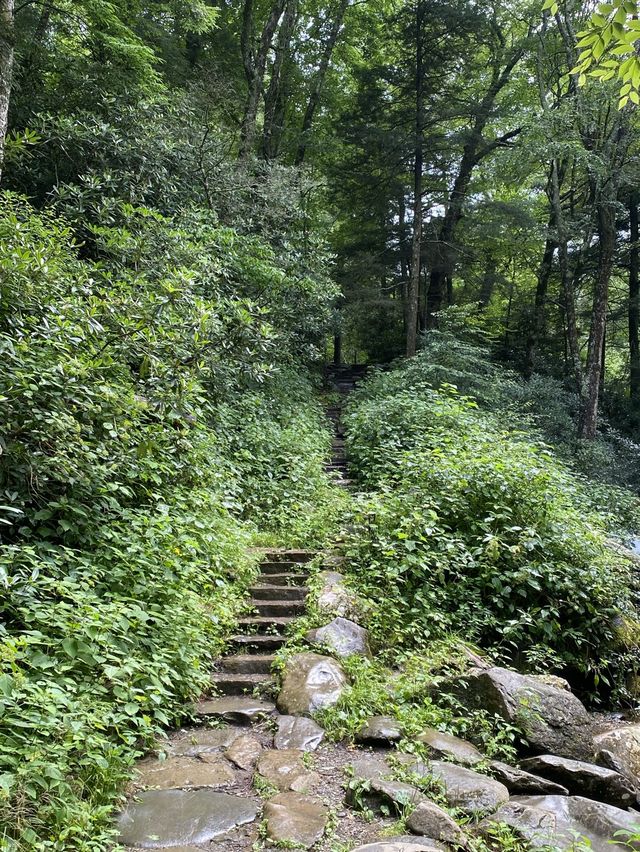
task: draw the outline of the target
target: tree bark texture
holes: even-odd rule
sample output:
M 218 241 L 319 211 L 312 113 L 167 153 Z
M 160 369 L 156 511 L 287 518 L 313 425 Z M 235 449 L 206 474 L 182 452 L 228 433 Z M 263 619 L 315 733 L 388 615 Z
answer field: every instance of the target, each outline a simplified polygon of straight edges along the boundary
M 0 0 L 0 181 L 2 176 L 5 143 L 8 127 L 8 117 L 14 66 L 14 25 L 13 20 L 14 0 Z
M 638 206 L 639 198 L 637 193 L 633 191 L 629 203 L 630 233 L 628 326 L 630 367 L 630 398 L 635 412 L 640 406 L 640 342 L 639 338 L 640 322 L 640 259 Z
M 423 67 L 424 62 L 423 47 L 423 0 L 417 0 L 415 21 L 416 25 L 416 43 L 415 132 L 414 177 L 413 226 L 410 277 L 407 290 L 406 321 L 406 356 L 411 357 L 416 354 L 421 260 L 423 206 L 422 197 L 424 146 L 424 90 Z
M 323 49 L 318 69 L 313 82 L 311 91 L 302 122 L 300 140 L 295 159 L 295 165 L 301 165 L 305 160 L 309 135 L 320 99 L 326 76 L 334 49 L 338 40 L 344 19 L 350 0 L 341 0 L 332 20 L 332 24 Z

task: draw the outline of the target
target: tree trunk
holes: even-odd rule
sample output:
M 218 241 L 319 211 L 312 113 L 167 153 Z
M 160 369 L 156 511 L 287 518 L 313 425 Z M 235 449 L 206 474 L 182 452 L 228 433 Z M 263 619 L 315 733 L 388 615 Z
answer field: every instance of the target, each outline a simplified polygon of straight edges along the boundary
M 286 0 L 283 18 L 279 31 L 269 83 L 265 97 L 265 111 L 262 147 L 264 159 L 273 160 L 277 158 L 279 154 L 283 131 L 288 84 L 287 74 L 291 56 L 291 41 L 298 17 L 299 9 L 298 0 Z
M 255 47 L 253 35 L 254 0 L 245 0 L 243 11 L 243 23 L 241 37 L 241 47 L 243 63 L 248 86 L 247 98 L 241 127 L 240 158 L 246 158 L 253 149 L 256 131 L 256 124 L 260 100 L 263 90 L 267 59 L 273 38 L 283 13 L 285 0 L 275 0 L 261 34 L 259 44 Z
M 14 0 L 0 0 L 0 181 L 2 176 L 2 170 L 4 159 L 4 149 L 8 126 L 8 115 L 14 64 L 14 26 L 13 22 Z
M 506 133 L 489 143 L 484 142 L 483 134 L 493 110 L 497 96 L 509 81 L 512 72 L 524 52 L 524 46 L 518 46 L 511 54 L 501 69 L 497 58 L 493 68 L 491 83 L 473 117 L 473 124 L 467 141 L 464 146 L 459 168 L 447 204 L 434 253 L 434 259 L 429 282 L 427 323 L 428 327 L 435 327 L 437 323 L 436 314 L 441 310 L 445 300 L 451 301 L 455 253 L 453 242 L 456 227 L 462 216 L 464 202 L 475 167 L 492 151 L 505 145 L 520 132 L 520 128 Z
M 591 325 L 588 348 L 582 418 L 580 436 L 585 439 L 594 439 L 597 433 L 599 396 L 602 372 L 604 342 L 605 338 L 609 287 L 614 262 L 616 239 L 615 214 L 615 199 L 610 192 L 601 194 L 597 207 L 599 244 L 599 264 L 594 293 Z
M 538 347 L 544 334 L 546 322 L 546 305 L 548 286 L 553 266 L 553 261 L 556 244 L 555 240 L 549 235 L 546 240 L 543 254 L 538 271 L 533 313 L 530 330 L 526 344 L 524 372 L 525 378 L 530 379 L 534 372 Z M 550 215 L 549 230 L 553 227 L 553 214 Z
M 629 203 L 630 225 L 629 283 L 628 329 L 629 337 L 630 375 L 630 399 L 635 413 L 640 406 L 640 344 L 639 340 L 640 318 L 640 257 L 638 203 L 638 194 L 633 191 Z
M 482 311 L 488 307 L 492 297 L 496 279 L 496 267 L 495 260 L 489 252 L 485 259 L 486 265 L 478 300 L 478 308 Z
M 411 357 L 416 354 L 417 344 L 417 332 L 421 263 L 422 229 L 423 210 L 422 197 L 423 170 L 424 118 L 423 41 L 423 0 L 417 0 L 416 7 L 416 107 L 415 130 L 414 180 L 413 226 L 410 276 L 408 284 L 406 315 L 406 356 Z
M 340 4 L 332 20 L 332 25 L 323 50 L 318 69 L 313 84 L 303 119 L 299 144 L 295 159 L 295 165 L 302 165 L 306 155 L 309 134 L 320 99 L 326 76 L 334 49 L 340 34 L 345 14 L 351 0 L 340 0 Z

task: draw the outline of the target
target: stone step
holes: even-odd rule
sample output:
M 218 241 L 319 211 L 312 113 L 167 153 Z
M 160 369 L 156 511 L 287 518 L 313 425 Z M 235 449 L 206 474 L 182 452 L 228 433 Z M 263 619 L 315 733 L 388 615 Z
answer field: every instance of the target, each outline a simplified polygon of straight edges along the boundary
M 304 586 L 288 585 L 265 584 L 252 586 L 250 589 L 253 598 L 260 600 L 279 600 L 283 601 L 288 600 L 299 600 L 304 601 L 308 593 L 308 588 Z
M 285 627 L 297 619 L 295 617 L 289 616 L 276 617 L 272 616 L 268 617 L 264 616 L 252 616 L 239 619 L 238 623 L 241 627 L 252 628 L 256 628 L 256 632 L 260 628 L 269 628 L 273 626 L 280 626 Z
M 276 658 L 274 654 L 258 654 L 238 654 L 222 658 L 221 663 L 225 672 L 237 674 L 270 674 L 272 666 Z
M 317 555 L 317 551 L 312 551 L 291 549 L 289 550 L 269 550 L 264 553 L 264 558 L 265 562 L 288 562 L 305 563 L 310 561 Z
M 251 694 L 256 687 L 263 687 L 273 682 L 270 674 L 255 674 L 257 673 L 249 674 L 224 672 L 216 673 L 212 673 L 211 680 L 212 685 L 223 695 L 241 695 L 248 692 Z
M 291 561 L 264 561 L 259 566 L 260 572 L 263 574 L 269 574 L 285 572 L 291 573 L 298 569 L 298 563 Z
M 300 587 L 305 585 L 310 575 L 302 573 L 278 573 L 276 574 L 269 574 L 263 575 L 259 578 L 259 582 L 264 585 L 271 585 L 293 587 Z
M 261 616 L 287 616 L 301 614 L 305 611 L 305 600 L 270 600 L 256 599 L 252 598 L 250 602 L 251 607 Z
M 230 646 L 239 650 L 251 652 L 257 652 L 258 655 L 267 651 L 275 651 L 282 647 L 287 641 L 287 637 L 279 634 L 244 634 L 233 636 L 229 641 Z

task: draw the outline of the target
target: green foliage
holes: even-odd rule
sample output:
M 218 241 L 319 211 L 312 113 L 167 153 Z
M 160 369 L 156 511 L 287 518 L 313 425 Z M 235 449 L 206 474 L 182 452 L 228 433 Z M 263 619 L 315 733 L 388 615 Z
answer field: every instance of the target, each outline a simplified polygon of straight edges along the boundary
M 619 108 L 625 107 L 630 100 L 633 104 L 640 104 L 640 60 L 637 55 L 636 45 L 640 35 L 640 23 L 638 19 L 638 4 L 633 0 L 615 0 L 611 3 L 599 3 L 596 10 L 589 19 L 588 26 L 577 34 L 577 46 L 580 51 L 577 64 L 570 73 L 578 75 L 579 85 L 585 85 L 588 76 L 598 79 L 604 82 L 615 79 L 620 80 Z M 554 14 L 558 12 L 558 4 L 553 0 L 546 0 L 542 8 Z
M 7 849 L 108 849 L 112 805 L 132 760 L 148 747 L 159 730 L 184 718 L 189 704 L 207 685 L 210 660 L 219 654 L 241 610 L 243 593 L 255 574 L 247 548 L 261 535 L 272 534 L 297 545 L 306 535 L 320 542 L 336 516 L 332 489 L 321 467 L 330 439 L 309 382 L 290 368 L 313 357 L 331 295 L 299 276 L 296 294 L 270 248 L 261 241 L 215 225 L 208 214 L 187 213 L 170 221 L 152 209 L 115 206 L 117 221 L 90 227 L 99 261 L 80 260 L 69 224 L 49 213 L 37 214 L 26 202 L 7 194 L 0 199 L 0 349 L 3 359 L 0 388 L 4 416 L 0 436 L 0 510 L 2 545 L 0 552 L 0 714 L 5 735 L 0 744 L 0 815 Z M 306 310 L 308 325 L 295 327 L 290 316 L 293 310 Z M 287 416 L 287 396 L 297 412 Z
M 465 669 L 467 664 L 459 642 L 440 640 L 417 653 L 406 654 L 401 659 L 398 671 L 385 667 L 380 654 L 374 660 L 353 656 L 342 662 L 351 682 L 336 706 L 319 712 L 317 719 L 333 740 L 353 740 L 356 733 L 368 718 L 377 715 L 386 715 L 397 719 L 402 726 L 403 738 L 399 744 L 400 750 L 428 756 L 415 737 L 428 726 L 472 740 L 489 757 L 512 759 L 514 754 L 513 743 L 519 733 L 497 717 L 492 717 L 483 711 L 467 711 L 452 697 L 441 692 L 439 688 L 449 677 L 461 674 Z
M 455 632 L 528 670 L 546 667 L 588 674 L 594 687 L 618 680 L 635 652 L 620 639 L 616 626 L 621 614 L 631 614 L 629 567 L 606 547 L 607 522 L 589 509 L 590 500 L 582 483 L 543 445 L 510 428 L 510 413 L 481 412 L 476 403 L 446 385 L 436 392 L 427 381 L 416 381 L 421 366 L 418 358 L 406 369 L 375 376 L 358 391 L 345 419 L 351 463 L 361 482 L 371 490 L 356 510 L 347 549 L 349 568 L 361 589 L 372 601 L 383 600 L 372 614 L 369 626 L 380 644 L 388 648 L 424 648 L 434 640 Z

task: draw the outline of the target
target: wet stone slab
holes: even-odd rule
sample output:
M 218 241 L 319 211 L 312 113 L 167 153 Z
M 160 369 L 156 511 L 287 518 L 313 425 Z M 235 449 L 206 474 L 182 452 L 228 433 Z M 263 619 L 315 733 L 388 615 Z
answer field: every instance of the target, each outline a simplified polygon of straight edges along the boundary
M 216 753 L 201 753 L 201 758 L 176 757 L 165 760 L 149 760 L 138 764 L 134 783 L 136 787 L 150 787 L 162 789 L 209 787 L 214 788 L 228 786 L 235 782 L 235 774 L 229 763 Z
M 173 790 L 149 790 L 138 795 L 135 800 L 130 801 L 118 818 L 119 842 L 129 847 L 142 849 L 183 846 L 206 843 L 237 826 L 252 822 L 257 816 L 260 807 L 256 801 L 206 789 L 192 790 Z

